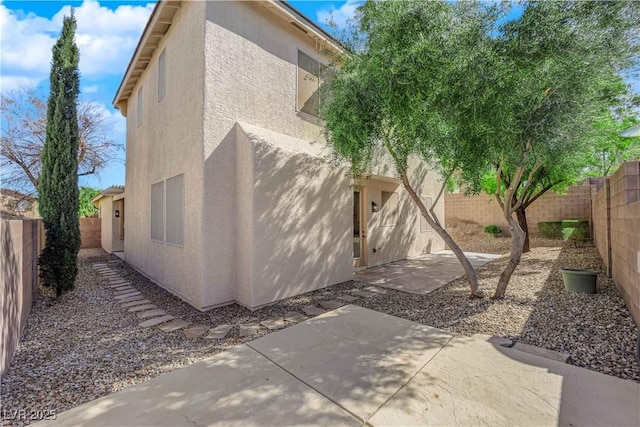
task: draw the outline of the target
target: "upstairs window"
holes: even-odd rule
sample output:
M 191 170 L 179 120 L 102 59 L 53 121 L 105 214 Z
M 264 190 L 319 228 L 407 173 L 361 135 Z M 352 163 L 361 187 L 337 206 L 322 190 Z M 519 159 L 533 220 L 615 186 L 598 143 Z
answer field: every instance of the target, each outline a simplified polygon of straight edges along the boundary
M 137 96 L 137 125 L 140 126 L 142 122 L 143 114 L 143 87 L 141 86 L 138 91 Z
M 319 62 L 303 52 L 298 51 L 297 89 L 297 110 L 302 111 L 317 117 L 318 113 L 319 101 L 317 92 L 320 84 L 320 64 Z
M 159 57 L 158 66 L 158 102 L 164 98 L 166 91 L 166 47 L 161 53 Z

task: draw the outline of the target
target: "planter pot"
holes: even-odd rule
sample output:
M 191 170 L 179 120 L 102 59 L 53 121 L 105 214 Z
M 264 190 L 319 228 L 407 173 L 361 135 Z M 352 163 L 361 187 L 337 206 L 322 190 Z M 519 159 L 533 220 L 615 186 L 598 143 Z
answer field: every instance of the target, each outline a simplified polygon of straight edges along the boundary
M 578 269 L 561 269 L 562 276 L 566 291 L 571 292 L 594 294 L 596 293 L 596 286 L 597 272 L 588 270 Z

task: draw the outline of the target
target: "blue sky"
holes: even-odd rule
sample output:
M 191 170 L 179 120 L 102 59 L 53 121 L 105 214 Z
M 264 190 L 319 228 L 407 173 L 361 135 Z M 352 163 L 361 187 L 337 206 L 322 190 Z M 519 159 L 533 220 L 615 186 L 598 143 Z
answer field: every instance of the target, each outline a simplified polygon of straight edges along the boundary
M 103 111 L 113 139 L 125 145 L 125 118 L 112 107 L 111 103 L 131 56 L 154 5 L 154 1 L 102 1 L 96 0 L 74 1 L 0 1 L 0 91 L 5 92 L 26 85 L 38 86 L 45 96 L 48 90 L 48 77 L 52 46 L 59 35 L 63 16 L 69 14 L 70 8 L 74 6 L 78 25 L 76 40 L 80 50 L 81 91 L 80 102 L 94 101 Z M 340 25 L 352 15 L 355 8 L 355 0 L 342 1 L 290 1 L 292 5 L 314 21 L 324 26 L 330 15 Z M 81 177 L 80 184 L 100 188 L 125 184 L 124 153 L 119 161 L 113 162 L 98 176 Z

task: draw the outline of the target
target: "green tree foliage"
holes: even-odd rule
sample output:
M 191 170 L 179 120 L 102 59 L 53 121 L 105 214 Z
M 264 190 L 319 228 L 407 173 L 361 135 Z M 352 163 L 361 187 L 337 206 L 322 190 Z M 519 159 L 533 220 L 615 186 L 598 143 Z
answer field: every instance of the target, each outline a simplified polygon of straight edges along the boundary
M 100 194 L 100 190 L 94 188 L 81 186 L 79 190 L 79 207 L 78 214 L 79 218 L 97 217 L 99 213 L 99 209 L 90 201 L 95 197 Z
M 355 35 L 345 42 L 351 53 L 338 61 L 342 68 L 332 70 L 322 88 L 322 115 L 326 124 L 328 145 L 336 159 L 347 160 L 355 177 L 367 176 L 380 160 L 380 151 L 391 158 L 404 185 L 425 218 L 452 248 L 464 266 L 474 294 L 476 289 L 475 272 L 467 267 L 464 256 L 440 224 L 433 211 L 425 208 L 416 196 L 408 172 L 413 162 L 419 161 L 440 172 L 443 177 L 443 190 L 452 175 L 466 193 L 475 193 L 488 184 L 485 173 L 491 172 L 495 197 L 503 212 L 512 237 L 511 256 L 494 294 L 494 298 L 503 298 L 510 278 L 520 261 L 527 234 L 513 214 L 525 213 L 526 207 L 551 188 L 560 188 L 584 170 L 584 159 L 575 153 L 584 153 L 593 129 L 592 124 L 606 116 L 627 90 L 622 77 L 638 71 L 640 3 L 629 1 L 600 1 L 527 2 L 518 6 L 521 13 L 513 15 L 513 4 L 507 3 L 408 1 L 367 1 L 359 10 Z
M 619 103 L 627 90 L 621 76 L 638 68 L 640 5 L 636 2 L 613 1 L 594 2 L 564 1 L 560 2 L 526 2 L 521 17 L 505 23 L 498 28 L 490 74 L 484 85 L 499 85 L 500 91 L 494 98 L 475 104 L 483 112 L 471 122 L 471 127 L 480 127 L 495 145 L 489 157 L 496 181 L 496 199 L 502 208 L 512 236 L 511 258 L 499 281 L 494 298 L 503 297 L 511 275 L 519 263 L 527 234 L 512 214 L 521 214 L 540 194 L 557 185 L 564 185 L 582 170 L 581 156 L 588 148 L 586 144 L 593 132 L 592 124 L 608 114 L 611 108 Z
M 620 136 L 621 131 L 633 126 L 640 122 L 639 118 L 635 118 L 631 109 L 626 109 L 622 112 L 612 112 L 607 116 L 594 123 L 595 132 L 589 143 L 592 148 L 586 153 L 587 176 L 598 177 L 612 175 L 623 162 L 635 159 L 640 159 L 640 139 L 636 138 L 626 138 Z
M 469 281 L 472 295 L 479 296 L 476 272 L 462 251 L 441 224 L 433 209 L 446 187 L 447 182 L 454 172 L 467 183 L 478 182 L 486 156 L 482 137 L 461 124 L 469 119 L 461 113 L 461 105 L 469 103 L 476 96 L 492 96 L 489 92 L 475 93 L 490 46 L 491 32 L 499 15 L 497 8 L 478 3 L 434 1 L 369 1 L 359 8 L 358 24 L 350 38 L 344 41 L 351 53 L 337 61 L 341 68 L 330 70 L 321 89 L 321 114 L 326 123 L 327 139 L 334 160 L 347 162 L 355 179 L 369 175 L 385 159 L 389 159 L 408 193 L 425 219 L 455 253 L 464 268 Z M 429 210 L 418 197 L 412 173 L 421 166 L 438 170 L 443 177 L 442 186 Z
M 39 184 L 39 206 L 46 232 L 46 245 L 39 259 L 41 274 L 45 286 L 55 287 L 57 297 L 63 292 L 73 289 L 77 272 L 77 255 L 81 244 L 78 217 L 78 135 L 77 102 L 79 90 L 79 51 L 75 43 L 76 20 L 72 12 L 70 17 L 64 17 L 62 32 L 52 50 L 53 55 L 50 77 L 50 94 L 47 106 L 46 137 L 42 154 L 42 169 Z

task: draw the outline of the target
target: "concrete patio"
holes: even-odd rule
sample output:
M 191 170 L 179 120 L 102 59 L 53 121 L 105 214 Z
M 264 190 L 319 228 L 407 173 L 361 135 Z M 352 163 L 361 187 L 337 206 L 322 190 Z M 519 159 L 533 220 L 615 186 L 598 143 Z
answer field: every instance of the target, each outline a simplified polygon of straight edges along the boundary
M 427 294 L 464 275 L 464 270 L 451 250 L 442 250 L 425 256 L 399 261 L 360 271 L 354 274 L 354 280 L 378 286 L 416 294 Z M 467 256 L 473 266 L 478 267 L 500 257 L 501 255 L 466 252 Z
M 366 425 L 377 426 L 400 425 L 640 425 L 640 384 L 605 375 L 471 338 L 455 337 L 444 331 L 356 306 L 349 305 L 219 354 L 192 365 L 64 412 L 54 421 L 43 421 L 41 425 L 132 426 L 153 425 L 180 426 L 207 425 L 244 426 L 319 425 Z

